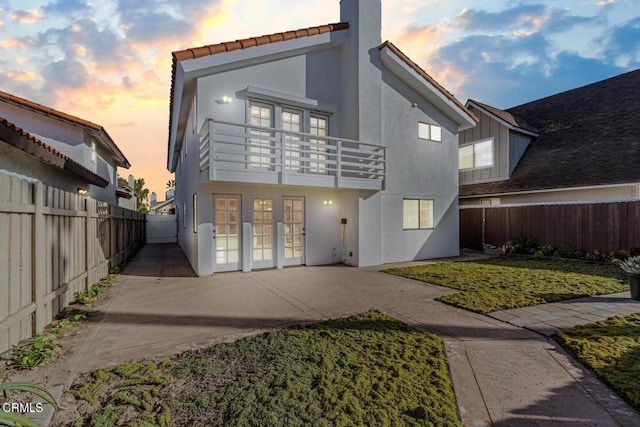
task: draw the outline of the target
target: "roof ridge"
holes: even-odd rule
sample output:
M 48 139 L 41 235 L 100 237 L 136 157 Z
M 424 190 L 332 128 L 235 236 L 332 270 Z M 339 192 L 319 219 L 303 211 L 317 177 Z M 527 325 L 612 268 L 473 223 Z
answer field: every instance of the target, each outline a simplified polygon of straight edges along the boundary
M 96 181 L 100 181 L 108 185 L 108 181 L 98 175 L 81 164 L 60 151 L 31 134 L 27 131 L 7 120 L 6 118 L 0 117 L 0 125 L 3 126 L 21 137 L 26 139 L 32 143 L 39 146 L 43 149 L 62 159 L 63 160 L 72 164 L 76 167 L 93 176 Z
M 86 127 L 94 131 L 103 133 L 106 138 L 105 142 L 107 146 L 113 145 L 111 148 L 117 156 L 122 156 L 124 167 L 129 163 L 124 154 L 119 148 L 103 126 L 95 123 L 44 105 L 0 90 L 0 99 L 24 107 L 28 108 L 37 112 L 56 117 L 74 124 Z
M 105 130 L 102 126 L 87 120 L 78 117 L 44 105 L 9 93 L 0 90 L 0 98 L 4 99 L 4 100 L 36 110 L 43 113 L 53 115 L 66 120 L 89 127 L 96 130 Z
M 294 30 L 246 38 L 206 45 L 194 48 L 189 48 L 172 52 L 173 59 L 179 61 L 190 59 L 226 52 L 283 41 L 341 30 L 350 28 L 348 22 L 340 22 L 309 27 Z

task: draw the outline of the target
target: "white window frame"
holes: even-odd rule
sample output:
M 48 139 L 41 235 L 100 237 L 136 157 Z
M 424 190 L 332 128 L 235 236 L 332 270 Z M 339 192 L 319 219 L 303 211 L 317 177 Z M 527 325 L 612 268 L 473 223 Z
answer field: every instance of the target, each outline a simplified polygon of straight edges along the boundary
M 194 193 L 192 197 L 192 213 L 193 229 L 193 233 L 197 233 L 197 193 Z
M 263 107 L 270 107 L 272 116 L 271 119 L 271 127 L 277 131 L 284 131 L 282 123 L 282 116 L 283 112 L 297 113 L 301 114 L 300 133 L 310 134 L 311 120 L 312 116 L 326 120 L 326 129 L 327 133 L 326 138 L 331 136 L 333 120 L 333 116 L 331 112 L 305 107 L 276 102 L 255 97 L 247 98 L 246 109 L 246 115 L 247 119 L 246 123 L 250 125 L 251 121 L 251 105 L 257 105 Z M 309 166 L 308 153 L 305 153 L 300 162 L 300 169 L 303 173 L 322 174 L 330 174 L 328 166 L 324 165 L 324 171 L 318 172 L 311 172 L 307 167 Z M 312 137 L 304 137 L 300 141 L 307 141 L 307 138 L 314 138 Z M 332 142 L 327 140 L 327 150 Z
M 435 228 L 435 204 L 434 199 L 405 198 L 403 198 L 402 214 L 403 228 L 404 231 L 419 230 L 431 230 Z M 407 227 L 406 220 L 406 216 L 405 208 L 406 203 L 411 201 L 417 202 L 417 227 Z M 431 211 L 430 226 L 421 226 L 420 210 L 421 212 L 420 206 L 422 202 L 431 202 Z
M 422 140 L 426 140 L 436 142 L 442 142 L 442 127 L 438 125 L 433 124 L 420 121 L 418 121 L 418 139 Z M 434 133 L 437 133 L 437 138 L 434 138 Z
M 459 164 L 459 171 L 469 171 L 483 169 L 491 168 L 495 166 L 495 141 L 494 137 L 490 137 L 468 143 L 463 144 L 458 147 L 458 154 L 462 148 L 473 146 L 473 166 L 468 168 L 461 168 Z M 475 146 L 482 143 L 486 143 L 487 142 L 491 142 L 491 165 L 476 166 L 476 155 Z

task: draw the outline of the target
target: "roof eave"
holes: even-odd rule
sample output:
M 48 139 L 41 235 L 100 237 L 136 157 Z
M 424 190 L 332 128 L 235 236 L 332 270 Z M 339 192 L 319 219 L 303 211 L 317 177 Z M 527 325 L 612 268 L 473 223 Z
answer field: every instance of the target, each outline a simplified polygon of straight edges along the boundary
M 472 106 L 508 128 L 513 131 L 521 133 L 535 138 L 540 136 L 540 133 L 531 131 L 518 126 L 514 126 L 514 125 L 506 121 L 492 112 L 487 109 L 479 103 L 473 100 L 469 99 L 466 104 L 467 109 Z
M 459 131 L 475 127 L 478 122 L 477 118 L 458 100 L 409 58 L 390 42 L 388 40 L 379 47 L 382 64 L 417 91 L 432 103 L 437 106 L 458 124 Z

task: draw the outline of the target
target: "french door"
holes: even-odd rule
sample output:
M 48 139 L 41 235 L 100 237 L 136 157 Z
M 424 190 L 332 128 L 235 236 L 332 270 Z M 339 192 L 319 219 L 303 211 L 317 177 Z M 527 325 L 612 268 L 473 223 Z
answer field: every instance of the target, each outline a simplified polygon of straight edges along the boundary
M 283 201 L 284 205 L 284 258 L 283 263 L 285 266 L 294 265 L 300 265 L 305 263 L 305 208 L 304 197 L 284 197 Z
M 215 220 L 214 235 L 214 259 L 214 272 L 235 271 L 240 270 L 241 254 L 241 243 L 240 222 L 241 204 L 239 195 L 214 195 L 214 216 Z
M 273 209 L 273 203 L 272 199 L 256 198 L 253 201 L 252 245 L 253 247 L 251 268 L 268 268 L 274 266 L 274 244 Z

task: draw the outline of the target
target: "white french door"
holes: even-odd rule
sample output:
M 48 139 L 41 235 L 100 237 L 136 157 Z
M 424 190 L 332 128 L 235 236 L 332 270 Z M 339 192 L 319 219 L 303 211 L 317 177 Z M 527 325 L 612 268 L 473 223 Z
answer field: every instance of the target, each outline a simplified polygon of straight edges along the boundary
M 284 197 L 283 201 L 284 207 L 284 258 L 283 263 L 285 266 L 294 265 L 300 265 L 305 263 L 305 216 L 304 197 Z
M 268 268 L 274 266 L 274 244 L 273 209 L 273 201 L 270 199 L 256 198 L 253 201 L 252 245 L 253 247 L 251 268 Z
M 215 220 L 214 235 L 214 272 L 235 271 L 240 270 L 241 254 L 241 235 L 240 230 L 241 204 L 239 195 L 214 195 L 214 216 Z

